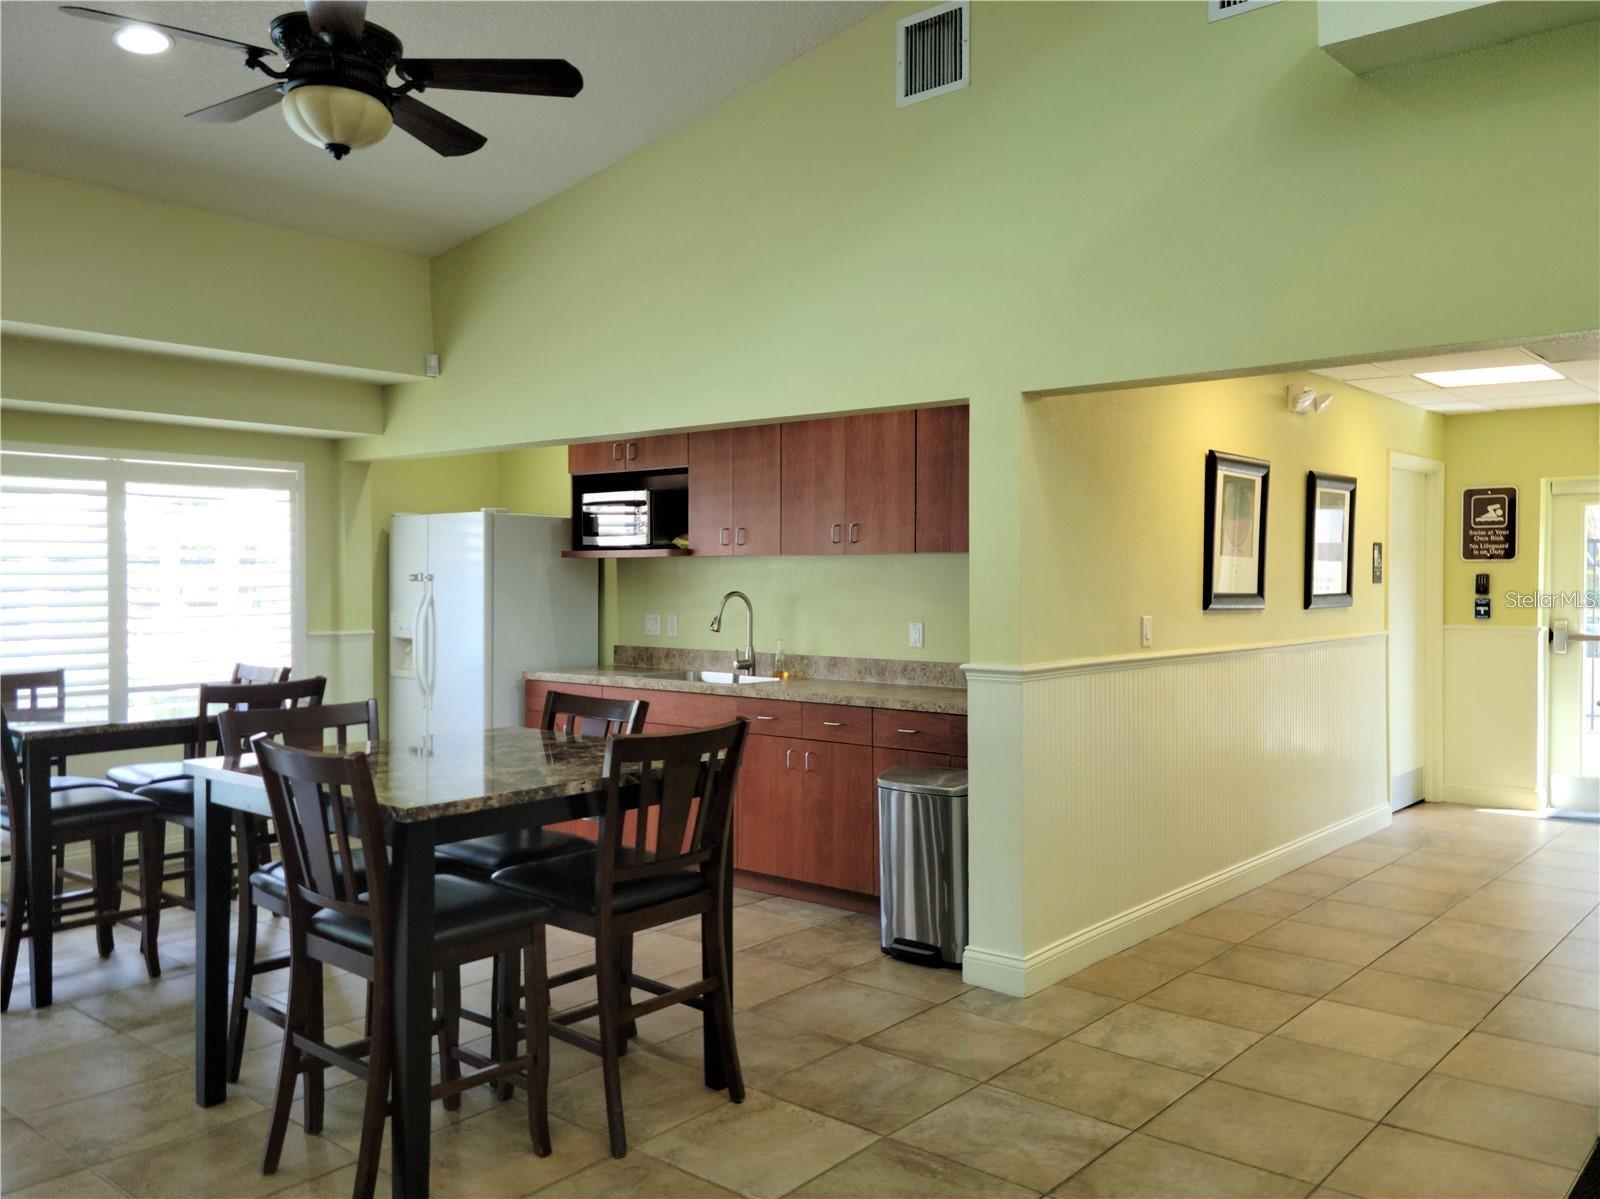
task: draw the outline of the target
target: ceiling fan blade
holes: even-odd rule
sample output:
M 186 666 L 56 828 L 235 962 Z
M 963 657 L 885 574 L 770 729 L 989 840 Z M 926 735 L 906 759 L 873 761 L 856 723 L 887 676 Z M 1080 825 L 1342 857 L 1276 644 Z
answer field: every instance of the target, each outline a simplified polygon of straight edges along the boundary
M 583 77 L 577 69 L 564 59 L 418 59 L 401 59 L 397 67 L 399 77 L 414 83 L 420 88 L 428 88 L 565 97 L 577 96 L 583 86 Z
M 76 5 L 63 5 L 58 8 L 63 13 L 92 20 L 124 26 L 141 25 L 164 31 L 178 38 L 221 46 L 240 51 L 252 57 L 261 57 L 276 54 L 275 50 L 189 29 Z
M 306 0 L 305 6 L 311 28 L 315 33 L 334 40 L 359 43 L 364 32 L 366 0 Z
M 185 114 L 187 118 L 209 123 L 227 123 L 241 120 L 272 107 L 281 100 L 280 84 L 274 84 L 242 94 L 229 99 Z
M 487 140 L 484 136 L 410 95 L 402 95 L 392 101 L 392 115 L 396 125 L 441 155 L 451 157 L 469 154 L 481 148 Z

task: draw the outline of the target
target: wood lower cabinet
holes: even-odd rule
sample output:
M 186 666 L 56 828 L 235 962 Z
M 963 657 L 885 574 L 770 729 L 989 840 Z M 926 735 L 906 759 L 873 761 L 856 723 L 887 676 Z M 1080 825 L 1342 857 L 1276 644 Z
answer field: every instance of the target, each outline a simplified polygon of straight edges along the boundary
M 694 553 L 701 556 L 778 555 L 781 545 L 781 426 L 773 425 L 693 433 L 688 438 L 689 539 Z
M 777 877 L 794 877 L 794 845 L 800 829 L 800 774 L 795 770 L 800 751 L 799 742 L 785 737 L 747 737 L 735 798 L 734 868 Z
M 863 894 L 878 893 L 878 869 L 875 785 L 870 747 L 826 742 L 803 742 L 801 757 L 801 810 L 797 860 L 804 872 L 800 881 Z

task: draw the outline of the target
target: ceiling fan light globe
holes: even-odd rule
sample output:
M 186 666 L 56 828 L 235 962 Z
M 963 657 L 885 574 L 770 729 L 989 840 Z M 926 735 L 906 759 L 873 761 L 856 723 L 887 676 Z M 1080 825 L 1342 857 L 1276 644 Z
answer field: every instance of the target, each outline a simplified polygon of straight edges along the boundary
M 305 84 L 291 89 L 284 96 L 281 106 L 287 124 L 302 139 L 324 149 L 335 146 L 347 149 L 360 149 L 380 142 L 392 128 L 393 118 L 387 105 L 367 93 L 350 88 L 319 84 Z M 336 153 L 335 158 L 342 158 L 344 153 Z

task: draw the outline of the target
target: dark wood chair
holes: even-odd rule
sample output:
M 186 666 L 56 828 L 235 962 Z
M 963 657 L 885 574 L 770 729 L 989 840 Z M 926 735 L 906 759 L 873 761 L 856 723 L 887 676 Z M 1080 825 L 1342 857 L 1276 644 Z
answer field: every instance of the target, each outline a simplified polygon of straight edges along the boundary
M 601 1056 L 612 1155 L 624 1157 L 626 1145 L 619 1062 L 628 1024 L 672 1004 L 685 1004 L 710 1015 L 731 1101 L 743 1102 L 744 1092 L 735 1039 L 729 979 L 731 949 L 725 937 L 724 882 L 731 863 L 729 840 L 732 798 L 749 722 L 743 717 L 727 725 L 677 734 L 616 737 L 608 740 L 604 815 L 596 852 L 515 866 L 496 873 L 493 882 L 551 905 L 550 924 L 595 938 L 595 963 L 548 979 L 551 989 L 590 976 L 596 977 L 598 1000 L 552 1015 L 549 1034 Z M 691 916 L 701 917 L 702 979 L 676 987 L 632 973 L 623 963 L 623 944 L 632 934 Z M 569 1026 L 598 1015 L 599 1039 Z M 631 998 L 636 987 L 653 997 L 636 1004 Z
M 110 787 L 85 787 L 52 793 L 51 839 L 54 847 L 88 841 L 95 874 L 89 889 L 58 894 L 44 919 L 57 931 L 95 925 L 100 955 L 105 958 L 112 950 L 112 927 L 120 918 L 139 917 L 145 966 L 151 979 L 160 975 L 157 947 L 160 909 L 159 884 L 162 825 L 154 803 Z M 0 1011 L 8 1009 L 21 942 L 41 917 L 28 909 L 28 854 L 14 851 L 9 858 L 9 895 L 4 907 L 5 929 L 0 959 Z M 7 715 L 0 710 L 0 773 L 5 785 L 0 820 L 15 846 L 16 833 L 25 826 L 26 797 L 20 762 Z M 140 907 L 124 914 L 115 900 L 121 881 L 113 844 L 130 833 L 137 837 L 140 848 Z
M 246 1021 L 251 1011 L 282 1028 L 286 1019 L 282 1009 L 252 993 L 256 975 L 289 967 L 288 954 L 256 957 L 257 925 L 260 910 L 282 918 L 288 915 L 287 887 L 282 863 L 269 860 L 274 839 L 266 835 L 266 821 L 238 812 L 235 823 L 240 889 L 228 1040 L 229 1080 L 237 1082 L 242 1068 Z M 284 709 L 224 710 L 217 714 L 221 755 L 232 760 L 251 752 L 250 741 L 257 736 L 268 735 L 293 748 L 323 750 L 331 732 L 337 752 L 346 753 L 353 728 L 360 728 L 367 742 L 381 739 L 376 699 L 348 703 Z M 364 885 L 365 868 L 358 852 L 356 866 L 357 882 Z
M 14 672 L 0 677 L 0 705 L 13 721 L 53 722 L 66 720 L 66 695 L 65 672 L 62 668 L 40 671 Z M 107 783 L 105 779 L 65 774 L 66 759 L 58 759 L 52 763 L 51 791 L 67 790 L 79 787 L 105 787 Z
M 262 1173 L 277 1171 L 298 1076 L 336 1066 L 365 1079 L 366 1095 L 353 1194 L 359 1199 L 373 1196 L 391 1081 L 394 1020 L 392 1001 L 395 963 L 393 898 L 381 818 L 365 754 L 338 755 L 293 749 L 262 738 L 254 743 L 281 844 L 289 908 L 291 959 L 285 1035 Z M 544 923 L 549 906 L 510 889 L 456 876 L 436 876 L 433 963 L 458 992 L 460 965 L 487 957 L 522 959 L 524 1020 L 530 1052 L 463 1077 L 449 1052 L 441 1062 L 441 1081 L 430 1089 L 431 1098 L 454 1096 L 473 1086 L 509 1078 L 527 1088 L 529 1135 L 537 1156 L 550 1154 L 547 1097 L 549 1068 Z M 323 963 L 355 973 L 372 984 L 373 1014 L 368 1037 L 337 1047 L 322 1040 Z M 363 885 L 354 869 L 357 839 L 364 853 L 366 876 Z M 319 1132 L 320 1116 L 307 1111 L 307 1132 Z M 507 1027 L 501 1043 L 516 1046 L 516 1031 Z
M 276 709 L 320 704 L 326 687 L 326 678 L 318 676 L 310 678 L 266 683 L 206 684 L 200 685 L 195 732 L 189 747 L 191 756 L 208 756 L 212 723 L 219 709 L 242 711 Z M 194 809 L 195 786 L 192 776 L 183 775 L 144 785 L 133 791 L 135 795 L 154 800 L 164 820 L 184 828 L 183 849 L 164 854 L 162 880 L 163 886 L 175 880 L 181 881 L 181 896 L 163 892 L 163 902 L 170 906 L 193 907 Z M 223 753 L 220 744 L 214 753 Z

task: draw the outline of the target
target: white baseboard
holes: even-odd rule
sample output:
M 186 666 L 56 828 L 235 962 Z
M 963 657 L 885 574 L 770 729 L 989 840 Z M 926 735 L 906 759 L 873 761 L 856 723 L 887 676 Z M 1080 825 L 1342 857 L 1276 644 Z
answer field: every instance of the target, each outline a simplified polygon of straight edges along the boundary
M 1014 996 L 1027 996 L 1207 909 L 1258 886 L 1320 856 L 1390 826 L 1391 814 L 1387 805 L 1376 806 L 1177 889 L 1076 932 L 1024 957 L 968 946 L 963 959 L 963 981 Z
M 1502 785 L 1478 785 L 1446 782 L 1440 789 L 1439 802 L 1481 807 L 1539 811 L 1545 806 L 1544 797 L 1540 790 L 1535 787 L 1526 787 Z

